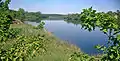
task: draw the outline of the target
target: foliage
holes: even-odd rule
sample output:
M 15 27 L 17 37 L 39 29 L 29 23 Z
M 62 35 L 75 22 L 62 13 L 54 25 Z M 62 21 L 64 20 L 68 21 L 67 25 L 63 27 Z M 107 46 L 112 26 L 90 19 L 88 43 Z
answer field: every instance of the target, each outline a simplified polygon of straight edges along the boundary
M 107 12 L 107 14 L 114 16 L 117 18 L 117 24 L 120 25 L 120 11 L 118 9 L 116 12 L 112 12 L 112 11 Z
M 104 55 L 102 59 L 103 61 L 107 60 L 108 61 L 119 61 L 120 59 L 120 42 L 119 37 L 117 37 L 120 31 L 120 29 L 117 23 L 115 22 L 117 22 L 117 18 L 116 17 L 103 12 L 96 12 L 96 10 L 92 10 L 92 7 L 88 9 L 83 9 L 83 11 L 80 16 L 82 28 L 86 29 L 90 31 L 95 30 L 96 27 L 99 27 L 101 31 L 105 34 L 106 34 L 107 38 L 108 36 L 108 41 L 107 46 L 102 45 L 102 46 L 99 45 L 95 47 L 98 49 L 104 51 L 104 54 L 102 55 Z
M 1 0 L 0 1 L 0 11 L 4 10 L 3 11 L 9 10 L 8 4 L 9 4 L 11 0 L 5 0 L 5 2 L 4 2 Z
M 72 23 L 76 25 L 82 24 L 79 22 L 81 22 L 80 15 L 82 15 L 77 13 L 75 14 L 69 14 L 65 17 L 65 21 L 68 23 Z M 106 14 L 113 16 L 115 16 L 117 18 L 117 22 L 116 22 L 119 26 L 120 24 L 120 11 L 118 9 L 116 12 L 110 11 L 109 10 Z M 98 12 L 101 13 L 105 13 L 103 12 Z M 96 11 L 96 10 L 95 9 L 95 11 Z
M 80 20 L 79 16 L 81 15 L 79 14 L 67 14 L 69 15 L 64 18 L 67 23 L 72 23 L 76 25 L 80 24 L 78 20 Z
M 32 58 L 32 59 L 38 56 L 39 56 L 45 52 L 46 52 L 46 47 L 48 52 L 46 53 L 49 58 L 50 56 L 55 57 L 51 59 L 51 61 L 56 60 L 54 61 L 58 60 L 62 61 L 64 60 L 66 61 L 69 57 L 68 53 L 69 54 L 73 52 L 73 51 L 78 50 L 73 48 L 75 47 L 69 47 L 69 45 L 59 42 L 58 42 L 54 40 L 58 40 L 53 37 L 49 37 L 49 35 L 48 34 L 42 35 L 42 33 L 48 33 L 46 32 L 41 32 L 41 28 L 43 28 L 44 22 L 40 22 L 40 25 L 38 26 L 39 30 L 33 29 L 33 28 L 31 25 L 30 27 L 26 26 L 26 28 L 22 26 L 26 25 L 24 24 L 20 24 L 21 28 L 17 27 L 19 28 L 12 28 L 11 24 L 14 25 L 19 25 L 17 24 L 12 24 L 12 20 L 16 18 L 17 19 L 23 20 L 24 22 L 24 18 L 26 20 L 32 19 L 33 20 L 38 20 L 42 21 L 40 20 L 41 18 L 41 13 L 39 12 L 35 13 L 31 12 L 31 13 L 30 12 L 26 12 L 22 9 L 20 9 L 17 11 L 15 11 L 9 10 L 8 3 L 9 5 L 10 0 L 6 0 L 5 2 L 1 2 L 1 0 L 0 1 L 0 35 L 1 39 L 0 41 L 3 41 L 1 42 L 0 43 L 0 61 L 26 61 Z M 43 59 L 48 61 L 50 59 Z M 42 55 L 42 56 L 46 56 L 47 55 Z M 29 15 L 30 13 L 31 15 Z M 55 55 L 56 53 L 56 57 Z M 27 16 L 29 17 L 26 17 Z
M 42 14 L 42 13 L 38 11 L 39 12 L 30 12 L 26 11 L 22 8 L 18 8 L 20 9 L 18 11 L 12 10 L 9 11 L 9 13 L 14 19 L 18 19 L 22 21 L 30 21 L 41 22 L 41 20 L 46 19 L 50 19 L 54 20 L 59 19 L 64 19 L 65 15 L 57 14 Z
M 25 12 L 25 16 L 24 20 L 31 21 L 37 21 L 41 22 L 42 19 L 41 12 Z
M 12 24 L 12 19 L 10 15 L 8 15 L 7 11 L 8 13 L 8 5 L 10 1 L 11 0 L 6 0 L 3 4 L 2 0 L 1 3 L 0 7 L 1 5 L 0 10 L 1 11 L 3 12 L 0 12 L 0 40 L 1 42 L 7 40 L 9 35 L 9 29 L 11 22 Z
M 16 43 L 13 45 L 12 46 L 10 49 L 6 50 L 3 50 L 5 49 L 1 47 L 0 54 L 0 60 L 3 61 L 24 61 L 30 57 L 40 56 L 39 55 L 39 54 L 45 51 L 45 50 L 42 43 L 40 42 L 45 40 L 40 39 L 42 38 L 38 36 L 37 37 L 33 36 L 29 37 L 23 36 L 18 36 L 17 39 Z
M 40 23 L 37 27 L 37 29 L 43 29 L 45 24 L 44 22 L 40 22 Z
M 10 2 L 10 0 L 7 0 L 4 2 L 1 1 L 0 10 L 1 11 L 3 12 L 0 12 L 0 41 L 2 42 L 8 40 L 10 38 L 12 38 L 16 36 L 18 32 L 16 29 L 10 29 L 10 25 L 12 24 L 12 20 L 13 20 L 11 16 L 10 16 L 8 12 L 9 12 L 9 8 L 8 5 Z
M 114 13 L 117 15 L 117 22 L 119 26 L 120 24 L 120 11 L 118 9 L 117 12 Z
M 18 12 L 16 14 L 18 19 L 22 21 L 25 19 L 25 13 L 24 9 L 20 8 L 19 8 Z
M 119 35 L 120 31 L 120 26 L 119 28 L 120 22 L 120 12 L 118 9 L 117 12 L 114 12 L 110 11 L 106 13 L 102 12 L 97 12 L 97 11 L 92 9 L 92 7 L 88 9 L 83 9 L 83 13 L 82 11 L 81 14 L 72 14 L 67 16 L 69 17 L 64 18 L 67 20 L 65 20 L 66 22 L 76 24 L 76 25 L 80 24 L 82 25 L 82 29 L 84 29 L 90 31 L 90 32 L 95 30 L 97 26 L 108 38 L 108 42 L 104 45 L 100 46 L 101 45 L 97 45 L 96 47 L 98 50 L 102 50 L 104 54 L 103 55 L 103 56 L 102 60 L 105 61 L 105 60 L 110 61 L 119 61 L 120 59 L 120 41 L 119 43 L 120 39 Z
M 11 22 L 12 22 L 11 19 L 8 18 L 6 14 L 0 13 L 0 41 L 5 41 L 7 38 L 9 31 L 8 32 Z
M 22 29 L 16 28 L 12 29 L 14 28 L 10 28 L 9 31 L 9 37 L 10 39 L 15 38 L 18 36 L 21 30 Z
M 21 30 L 17 28 L 16 29 L 10 28 L 11 23 L 12 25 L 12 20 L 13 20 L 11 16 L 9 14 L 10 11 L 9 10 L 8 3 L 9 5 L 10 0 L 6 0 L 5 2 L 0 1 L 1 3 L 0 7 L 0 11 L 3 11 L 1 12 L 0 13 L 0 42 L 1 40 L 0 46 L 1 44 L 0 51 L 0 61 L 23 61 L 27 59 L 29 57 L 33 57 L 39 55 L 37 54 L 45 51 L 45 50 L 42 43 L 40 42 L 44 41 L 41 37 L 37 36 L 36 38 L 35 36 L 27 37 L 23 35 L 18 35 L 18 34 Z M 3 45 L 6 44 L 6 43 L 8 39 L 8 41 L 12 39 L 16 39 L 16 43 L 12 45 L 13 46 L 7 49 L 5 49 Z M 24 19 L 25 18 L 21 15 L 25 12 L 24 11 L 23 9 L 19 9 L 19 11 L 20 19 Z M 15 16 L 14 13 L 13 16 Z
M 95 61 L 95 57 L 92 57 L 87 54 L 86 54 L 79 52 L 75 52 L 75 53 L 71 55 L 70 61 Z
M 41 17 L 42 15 L 42 19 L 46 19 L 53 20 L 58 20 L 65 19 L 63 18 L 67 15 L 57 14 L 42 14 Z
M 18 19 L 22 21 L 22 22 L 27 21 L 39 21 L 39 23 L 42 19 L 41 12 L 28 12 L 23 9 L 24 8 L 19 8 L 19 10 L 18 11 L 12 10 L 9 11 L 9 13 L 12 17 L 14 19 Z
M 4 49 L 8 49 L 7 51 L 11 49 L 13 47 L 8 47 L 10 46 L 17 45 L 16 43 L 23 39 L 27 40 L 28 41 L 35 41 L 32 39 L 41 39 L 38 41 L 41 45 L 42 46 L 44 47 L 42 48 L 43 47 L 39 48 L 41 52 L 40 53 L 36 53 L 40 51 L 36 50 L 35 56 L 32 57 L 32 55 L 25 55 L 24 57 L 25 61 L 68 61 L 68 60 L 70 56 L 70 54 L 74 53 L 75 52 L 80 51 L 77 47 L 61 40 L 60 40 L 51 34 L 48 34 L 48 32 L 46 32 L 43 30 L 39 29 L 35 29 L 34 26 L 33 26 L 26 24 L 12 24 L 11 27 L 13 29 L 19 30 L 20 29 L 19 35 L 21 35 L 17 37 L 9 40 L 10 41 L 6 41 L 4 45 L 2 45 L 0 44 L 2 46 L 3 46 Z M 20 37 L 24 37 L 22 38 L 18 40 L 19 39 L 16 39 Z M 30 49 L 32 49 L 31 46 Z M 43 52 L 44 51 L 46 52 Z M 29 56 L 31 57 L 28 57 Z

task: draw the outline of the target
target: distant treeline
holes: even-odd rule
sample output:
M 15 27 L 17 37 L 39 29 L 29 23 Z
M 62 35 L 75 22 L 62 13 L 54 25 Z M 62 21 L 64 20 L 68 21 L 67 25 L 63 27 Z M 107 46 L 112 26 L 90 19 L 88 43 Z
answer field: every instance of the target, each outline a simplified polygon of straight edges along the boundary
M 68 15 L 56 14 L 42 14 L 42 18 L 44 19 L 51 20 L 62 20 Z
M 11 9 L 9 13 L 12 17 L 12 18 L 21 20 L 22 21 L 29 21 L 38 20 L 38 21 L 42 20 L 41 12 L 30 12 L 23 10 L 25 9 L 20 8 L 18 11 L 12 10 Z
M 60 17 L 64 17 L 64 15 L 58 14 L 43 14 L 40 12 L 30 12 L 23 10 L 25 9 L 19 8 L 19 10 L 15 11 L 17 10 L 10 10 L 9 13 L 12 17 L 12 18 L 21 20 L 22 21 L 38 21 L 38 22 L 45 19 L 49 19 L 49 17 Z M 58 19 L 59 18 L 57 18 L 57 19 Z
M 65 21 L 69 23 L 72 23 L 77 25 L 81 23 L 81 19 L 80 18 L 81 14 L 69 14 L 65 17 Z M 117 12 L 110 11 L 106 12 L 106 13 L 106 14 L 117 17 L 117 22 L 120 26 L 120 10 L 115 11 Z M 99 12 L 101 13 L 105 13 L 105 12 Z

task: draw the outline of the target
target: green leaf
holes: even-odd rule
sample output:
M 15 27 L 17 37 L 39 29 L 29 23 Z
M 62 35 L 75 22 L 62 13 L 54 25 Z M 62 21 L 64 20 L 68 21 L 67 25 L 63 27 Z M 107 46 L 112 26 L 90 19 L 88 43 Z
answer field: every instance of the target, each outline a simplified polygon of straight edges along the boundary
M 21 58 L 19 58 L 19 61 L 23 61 L 23 59 Z
M 1 57 L 2 60 L 6 58 L 5 57 Z
M 109 31 L 106 29 L 101 30 L 105 33 L 107 33 Z
M 110 58 L 113 59 L 114 57 L 113 53 L 111 56 L 110 54 Z
M 120 40 L 120 34 L 117 35 L 117 40 Z
M 100 45 L 96 45 L 95 48 L 100 49 L 102 47 Z

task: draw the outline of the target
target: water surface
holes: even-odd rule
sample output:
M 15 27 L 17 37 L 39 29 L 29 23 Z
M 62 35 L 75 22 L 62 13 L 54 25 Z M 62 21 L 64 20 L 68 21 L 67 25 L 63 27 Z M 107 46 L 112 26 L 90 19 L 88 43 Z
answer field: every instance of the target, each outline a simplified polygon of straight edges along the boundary
M 65 40 L 77 46 L 84 52 L 90 54 L 97 54 L 98 52 L 94 47 L 95 45 L 100 44 L 105 44 L 107 39 L 105 35 L 101 32 L 100 32 L 98 28 L 94 31 L 90 32 L 86 30 L 80 28 L 82 27 L 79 25 L 75 25 L 71 23 L 68 23 L 63 20 L 58 20 L 54 21 L 56 20 L 51 21 L 53 20 L 48 20 L 44 21 L 45 23 L 45 27 L 49 32 L 53 32 L 54 35 L 59 38 L 63 40 Z M 31 24 L 35 26 L 36 26 L 40 23 L 32 22 L 28 22 L 28 21 L 25 23 Z

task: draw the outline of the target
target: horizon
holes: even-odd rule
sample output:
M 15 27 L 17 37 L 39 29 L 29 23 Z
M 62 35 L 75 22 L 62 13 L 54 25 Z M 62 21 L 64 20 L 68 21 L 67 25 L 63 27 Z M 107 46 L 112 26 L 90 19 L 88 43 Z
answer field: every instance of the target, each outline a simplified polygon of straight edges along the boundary
M 43 14 L 63 14 L 63 15 L 74 13 L 80 13 L 82 9 L 91 7 L 91 6 L 98 11 L 106 12 L 109 11 L 115 11 L 120 9 L 119 4 L 120 1 L 118 0 L 102 0 L 98 1 L 94 0 L 88 0 L 90 1 L 86 0 L 88 1 L 82 0 L 52 0 L 54 1 L 46 0 L 36 0 L 38 1 L 32 0 L 16 0 L 18 1 L 14 0 L 11 0 L 11 4 L 9 5 L 10 9 L 17 10 L 20 8 L 22 8 L 26 10 L 24 11 L 35 12 L 39 11 Z

